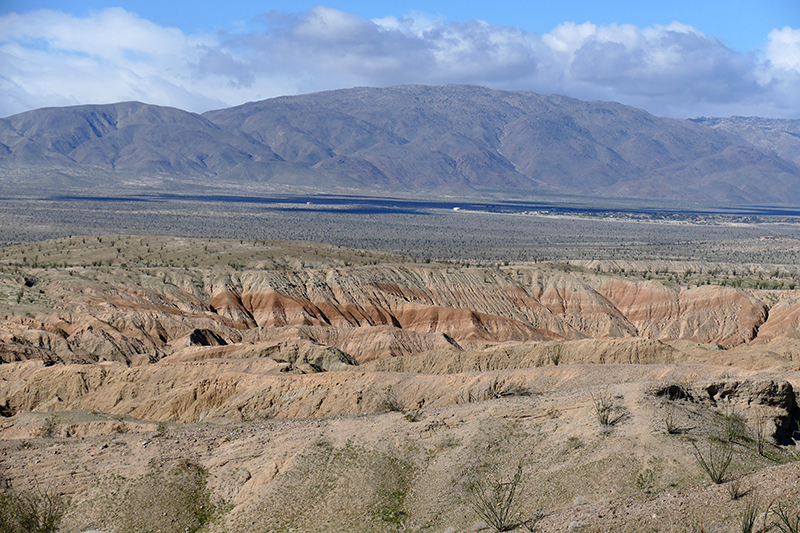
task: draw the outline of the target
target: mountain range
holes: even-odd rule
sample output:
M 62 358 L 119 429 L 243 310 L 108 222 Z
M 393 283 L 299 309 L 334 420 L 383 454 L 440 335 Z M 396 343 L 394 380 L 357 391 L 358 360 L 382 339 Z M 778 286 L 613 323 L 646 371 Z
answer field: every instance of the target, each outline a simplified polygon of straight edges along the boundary
M 714 205 L 800 205 L 800 120 L 732 117 L 684 119 L 658 118 L 645 111 L 613 102 L 587 102 L 563 96 L 493 90 L 478 86 L 448 85 L 349 89 L 275 98 L 200 114 L 136 102 L 39 109 L 0 119 L 0 185 L 10 188 L 136 189 L 199 187 L 270 191 L 293 190 L 379 194 L 532 197 L 539 195 L 570 195 L 582 197 L 656 199 Z

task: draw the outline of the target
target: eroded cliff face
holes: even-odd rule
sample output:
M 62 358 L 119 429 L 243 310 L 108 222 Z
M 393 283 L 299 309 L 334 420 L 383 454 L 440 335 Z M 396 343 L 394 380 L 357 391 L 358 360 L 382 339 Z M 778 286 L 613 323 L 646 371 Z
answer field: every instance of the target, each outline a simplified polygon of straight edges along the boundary
M 663 341 L 688 340 L 727 347 L 787 338 L 800 338 L 800 299 L 784 297 L 770 311 L 767 303 L 740 289 L 714 286 L 686 288 L 663 282 L 625 280 L 617 277 L 570 273 L 546 267 L 466 268 L 371 266 L 323 270 L 218 272 L 158 269 L 125 271 L 118 269 L 68 271 L 37 269 L 34 287 L 38 298 L 26 305 L 8 305 L 0 322 L 0 356 L 5 362 L 41 359 L 49 364 L 112 361 L 136 366 L 179 356 L 183 361 L 194 358 L 248 358 L 265 356 L 294 365 L 302 363 L 321 370 L 391 356 L 406 356 L 433 350 L 475 350 L 500 344 L 629 337 Z M 326 356 L 298 357 L 298 342 L 331 349 Z
M 635 282 L 617 279 L 609 279 L 601 282 L 598 291 L 606 296 L 614 305 L 635 327 L 641 337 L 665 340 L 686 339 L 701 343 L 714 343 L 729 347 L 752 341 L 768 317 L 768 305 L 739 289 L 709 285 L 686 289 L 652 281 Z

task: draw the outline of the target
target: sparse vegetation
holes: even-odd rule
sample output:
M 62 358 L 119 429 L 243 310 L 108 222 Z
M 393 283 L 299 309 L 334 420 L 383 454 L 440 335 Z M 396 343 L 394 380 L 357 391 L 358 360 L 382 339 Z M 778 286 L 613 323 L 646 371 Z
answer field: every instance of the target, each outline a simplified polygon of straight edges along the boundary
M 616 406 L 612 394 L 608 391 L 602 391 L 596 395 L 592 393 L 593 410 L 595 417 L 602 427 L 608 427 L 612 426 L 618 422 L 621 418 L 620 410 Z
M 470 515 L 457 483 L 448 477 L 451 487 L 440 480 L 447 476 L 435 470 L 441 465 L 465 464 L 466 449 L 480 457 L 489 457 L 495 462 L 507 460 L 506 467 L 510 469 L 519 455 L 511 455 L 510 447 L 527 445 L 527 441 L 500 435 L 491 428 L 485 430 L 489 437 L 473 438 L 461 428 L 469 422 L 469 417 L 462 414 L 471 410 L 471 416 L 484 409 L 524 424 L 525 431 L 554 434 L 551 448 L 538 454 L 533 460 L 554 469 L 546 473 L 555 480 L 550 482 L 542 473 L 526 471 L 526 485 L 519 481 L 515 488 L 511 515 L 497 525 L 515 524 L 518 529 L 534 531 L 542 521 L 543 513 L 536 512 L 528 521 L 520 511 L 534 509 L 541 503 L 528 489 L 537 490 L 542 486 L 546 487 L 547 508 L 559 509 L 559 521 L 565 516 L 565 509 L 597 494 L 605 494 L 607 487 L 597 488 L 597 479 L 606 479 L 605 473 L 616 472 L 620 498 L 630 498 L 635 506 L 637 498 L 647 498 L 634 489 L 647 493 L 663 489 L 678 494 L 687 478 L 696 483 L 698 468 L 692 469 L 689 474 L 678 473 L 669 467 L 648 462 L 646 466 L 634 459 L 629 466 L 602 456 L 619 443 L 619 447 L 632 446 L 636 453 L 657 453 L 626 441 L 642 422 L 640 406 L 629 400 L 630 411 L 624 431 L 604 432 L 599 439 L 596 431 L 587 431 L 587 422 L 609 428 L 621 419 L 620 396 L 614 397 L 607 390 L 592 397 L 592 405 L 587 409 L 586 388 L 576 389 L 568 403 L 560 403 L 564 397 L 546 397 L 545 401 L 499 401 L 483 406 L 460 405 L 447 417 L 438 415 L 438 410 L 453 407 L 445 402 L 459 401 L 458 390 L 439 403 L 430 402 L 423 413 L 419 403 L 412 403 L 414 388 L 402 380 L 396 391 L 377 382 L 363 405 L 354 409 L 357 414 L 348 413 L 340 417 L 291 421 L 299 427 L 304 424 L 318 424 L 328 429 L 357 423 L 364 413 L 378 411 L 402 413 L 402 416 L 366 417 L 362 419 L 379 420 L 374 424 L 394 424 L 391 438 L 383 434 L 342 444 L 348 434 L 329 435 L 310 451 L 305 448 L 290 451 L 274 463 L 275 480 L 267 482 L 265 472 L 274 470 L 265 453 L 257 462 L 259 471 L 248 472 L 247 476 L 265 476 L 256 480 L 270 488 L 258 497 L 264 498 L 244 511 L 242 516 L 252 512 L 253 531 L 320 530 L 320 513 L 332 519 L 331 530 L 353 530 L 353 524 L 363 525 L 362 531 L 377 532 L 420 529 L 443 530 L 444 520 L 453 518 L 452 509 L 459 506 L 461 514 Z M 743 267 L 741 261 L 758 257 L 793 258 L 791 248 L 781 249 L 770 242 L 762 243 L 744 240 L 735 246 L 751 246 L 732 253 L 736 256 L 727 263 L 710 265 L 708 261 L 721 259 L 722 253 L 712 243 L 691 238 L 676 242 L 667 240 L 676 234 L 662 228 L 642 230 L 663 238 L 656 247 L 618 246 L 612 242 L 608 249 L 599 251 L 599 261 L 586 267 L 596 249 L 571 250 L 568 243 L 580 242 L 583 236 L 567 232 L 562 243 L 551 244 L 524 228 L 520 231 L 535 242 L 523 249 L 516 236 L 503 243 L 499 252 L 484 241 L 478 241 L 474 249 L 455 243 L 453 236 L 441 233 L 407 239 L 388 226 L 364 236 L 342 234 L 338 228 L 331 231 L 330 242 L 358 242 L 366 247 L 377 241 L 387 252 L 370 252 L 322 247 L 311 252 L 304 249 L 305 243 L 276 243 L 260 240 L 245 240 L 240 237 L 230 241 L 186 240 L 180 245 L 173 239 L 156 236 L 141 236 L 133 239 L 111 235 L 85 239 L 64 239 L 38 245 L 14 246 L 0 251 L 0 271 L 8 275 L 9 285 L 0 287 L 0 299 L 10 305 L 19 299 L 23 305 L 15 309 L 16 325 L 38 320 L 34 306 L 59 309 L 45 305 L 51 296 L 46 284 L 57 275 L 63 276 L 60 280 L 93 290 L 102 284 L 102 280 L 116 276 L 128 276 L 131 297 L 140 298 L 166 289 L 180 296 L 157 302 L 169 305 L 176 301 L 182 305 L 192 297 L 201 301 L 200 314 L 210 303 L 208 283 L 215 276 L 245 277 L 257 270 L 296 270 L 316 268 L 337 268 L 347 264 L 358 266 L 406 260 L 401 254 L 422 253 L 430 262 L 419 261 L 418 267 L 425 272 L 455 270 L 469 262 L 473 265 L 484 266 L 492 256 L 505 254 L 513 260 L 494 260 L 491 270 L 472 269 L 468 275 L 498 277 L 520 283 L 524 287 L 535 286 L 528 267 L 519 263 L 528 260 L 562 262 L 552 268 L 541 266 L 546 275 L 574 274 L 577 280 L 584 280 L 599 273 L 603 275 L 615 268 L 618 272 L 606 274 L 629 279 L 669 280 L 670 286 L 704 283 L 754 288 L 768 282 L 787 287 L 799 270 L 790 262 L 779 270 L 763 265 Z M 755 517 L 747 518 L 750 499 L 745 500 L 751 481 L 743 488 L 743 477 L 733 477 L 731 463 L 724 467 L 725 453 L 716 449 L 727 447 L 733 459 L 734 450 L 741 450 L 741 463 L 748 468 L 760 468 L 769 462 L 755 455 L 754 451 L 778 463 L 785 462 L 790 455 L 780 446 L 769 442 L 769 430 L 773 429 L 767 412 L 754 419 L 752 405 L 738 411 L 732 407 L 714 416 L 696 390 L 683 383 L 674 383 L 674 391 L 663 394 L 661 407 L 654 402 L 645 407 L 658 418 L 646 420 L 647 433 L 657 426 L 656 435 L 648 435 L 647 446 L 667 444 L 678 453 L 664 462 L 686 460 L 686 440 L 703 438 L 713 432 L 720 442 L 696 443 L 695 456 L 703 471 L 714 481 L 713 472 L 722 471 L 718 483 L 726 483 L 726 487 L 705 488 L 741 501 L 728 503 L 732 510 L 718 531 L 731 530 L 742 517 L 741 531 L 753 531 Z M 119 506 L 124 502 L 141 506 L 132 521 L 139 520 L 138 516 L 154 516 L 154 523 L 159 524 L 157 512 L 169 514 L 186 530 L 194 528 L 198 521 L 192 522 L 174 508 L 194 505 L 194 500 L 179 488 L 178 478 L 183 479 L 186 487 L 199 486 L 200 476 L 191 473 L 193 467 L 184 467 L 189 473 L 173 474 L 173 469 L 164 466 L 164 471 L 156 468 L 144 477 L 132 477 L 120 481 L 120 490 L 114 497 Z M 502 372 L 498 378 L 492 366 L 492 374 L 470 378 L 461 399 L 464 403 L 545 394 L 560 387 L 556 379 L 538 381 L 522 371 Z M 148 437 L 164 438 L 158 442 L 150 441 L 146 451 L 164 460 L 165 450 L 180 442 L 175 454 L 182 453 L 183 445 L 190 446 L 207 465 L 209 456 L 201 444 L 191 445 L 191 429 L 176 422 L 162 423 L 145 428 Z M 92 453 L 119 455 L 119 465 L 128 465 L 128 456 L 138 449 L 141 441 L 133 434 L 139 424 L 127 422 L 131 419 L 113 418 L 118 424 L 107 424 L 104 430 L 118 433 L 106 441 L 108 448 L 92 447 Z M 574 371 L 562 357 L 562 352 L 569 354 L 569 363 L 577 362 L 577 352 L 567 346 L 554 342 L 545 344 L 536 354 L 536 365 L 562 365 L 560 369 L 531 367 L 530 371 L 559 376 Z M 228 443 L 237 443 L 239 428 L 260 424 L 266 438 L 258 441 L 264 450 L 281 444 L 278 430 L 263 428 L 286 427 L 287 435 L 295 427 L 283 426 L 283 419 L 265 421 L 261 411 L 230 432 Z M 66 449 L 65 438 L 57 441 L 21 441 L 5 449 L 32 463 L 34 456 Z M 684 268 L 677 264 L 646 264 L 648 254 L 658 256 L 660 246 L 675 258 L 695 247 L 705 256 L 703 260 L 694 262 L 684 277 Z M 486 497 L 501 508 L 514 477 L 507 471 L 496 480 L 481 470 Z M 59 417 L 72 416 L 63 414 L 47 416 L 33 413 L 28 438 L 35 434 L 38 423 L 43 420 L 41 437 L 57 436 L 60 423 L 63 436 L 73 423 Z M 795 516 L 789 501 L 772 508 L 769 515 L 773 530 L 790 527 Z M 510 344 L 494 349 L 494 353 L 520 353 L 521 347 Z M 213 230 L 248 233 L 252 228 L 244 228 L 234 220 L 230 227 Z M 434 214 L 419 223 L 430 230 L 429 220 L 448 220 L 448 216 Z M 491 217 L 502 218 L 506 215 L 477 215 L 492 228 L 498 227 Z M 757 294 L 758 299 L 773 305 L 780 301 L 778 296 Z M 551 230 L 576 227 L 557 220 L 548 226 Z M 138 331 L 157 338 L 159 331 L 143 325 Z M 608 385 L 608 381 L 590 381 L 594 391 Z M 264 220 L 270 217 L 241 209 L 256 220 Z M 145 220 L 161 220 L 162 213 L 145 214 Z M 666 379 L 696 379 L 676 372 Z M 164 354 L 155 352 L 148 361 L 155 364 Z M 778 509 L 788 518 L 780 528 Z M 663 430 L 668 434 L 683 434 L 678 438 L 664 438 Z M 216 509 L 216 517 L 220 508 L 212 497 L 210 508 Z M 420 498 L 437 495 L 423 505 Z M 250 478 L 243 475 L 236 483 L 246 483 Z M 731 230 L 722 228 L 721 235 L 732 235 Z M 75 467 L 77 479 L 86 473 Z M 690 391 L 697 397 L 685 402 Z M 588 531 L 593 524 L 587 523 L 580 527 Z M 616 391 L 628 386 L 612 384 Z M 171 486 L 173 493 L 158 492 Z M 233 475 L 226 471 L 220 474 L 218 469 L 213 475 Z M 208 268 L 209 276 L 197 269 Z M 495 494 L 501 494 L 500 500 L 492 500 Z M 753 515 L 760 511 L 755 503 Z M 301 439 L 292 436 L 295 442 L 302 443 Z M 230 219 L 235 219 L 235 213 L 229 212 Z M 285 375 L 280 378 L 288 380 L 293 376 Z M 317 213 L 322 221 L 327 215 Z M 114 520 L 124 520 L 120 513 Z M 744 420 L 752 421 L 749 429 Z M 316 229 L 310 229 L 307 234 L 312 235 Z M 315 436 L 324 430 L 315 429 Z M 419 394 L 429 394 L 424 388 Z M 251 482 L 247 490 L 258 483 Z M 453 527 L 468 527 L 461 523 Z M 148 499 L 144 493 L 155 495 Z M 478 231 L 469 225 L 469 231 Z
M 67 507 L 67 500 L 61 495 L 51 490 L 43 491 L 18 491 L 8 488 L 0 490 L 0 533 L 57 533 Z
M 495 532 L 502 532 L 511 531 L 521 525 L 521 521 L 517 519 L 517 511 L 516 492 L 520 484 L 522 473 L 522 463 L 519 463 L 513 477 L 507 481 L 477 479 L 470 482 L 467 488 L 469 504 L 473 511 Z
M 733 449 L 728 443 L 721 443 L 712 440 L 709 443 L 706 453 L 701 452 L 698 446 L 693 441 L 694 455 L 695 459 L 702 469 L 709 477 L 713 483 L 718 484 L 724 483 L 733 459 Z
M 752 533 L 755 522 L 760 512 L 760 499 L 757 492 L 755 490 L 747 500 L 741 516 L 741 533 Z
M 106 527 L 110 526 L 119 533 L 195 533 L 216 519 L 225 508 L 224 502 L 214 500 L 207 486 L 207 471 L 200 466 L 190 461 L 180 461 L 166 471 L 157 468 L 143 477 L 123 485 L 110 499 L 110 519 Z

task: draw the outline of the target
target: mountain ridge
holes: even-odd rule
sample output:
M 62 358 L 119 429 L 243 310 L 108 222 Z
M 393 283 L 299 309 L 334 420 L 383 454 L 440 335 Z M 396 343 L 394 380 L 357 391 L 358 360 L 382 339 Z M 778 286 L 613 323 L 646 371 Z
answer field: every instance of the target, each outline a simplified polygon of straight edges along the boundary
M 272 190 L 303 187 L 325 192 L 344 190 L 381 193 L 531 196 L 557 194 L 611 198 L 653 198 L 714 204 L 800 205 L 800 139 L 781 122 L 759 119 L 757 125 L 729 119 L 672 119 L 656 117 L 643 110 L 612 102 L 586 102 L 565 96 L 493 90 L 477 86 L 454 85 L 434 86 L 411 85 L 381 88 L 361 87 L 296 96 L 285 96 L 199 114 L 137 102 L 40 109 L 0 119 L 0 182 L 7 186 L 136 187 L 143 183 L 162 187 L 194 185 Z

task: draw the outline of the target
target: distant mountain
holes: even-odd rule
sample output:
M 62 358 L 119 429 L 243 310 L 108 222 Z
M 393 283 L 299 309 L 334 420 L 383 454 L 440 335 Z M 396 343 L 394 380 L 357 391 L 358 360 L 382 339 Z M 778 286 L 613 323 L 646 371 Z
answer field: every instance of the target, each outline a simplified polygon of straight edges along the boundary
M 746 141 L 764 150 L 773 152 L 780 157 L 795 164 L 800 166 L 800 120 L 784 119 L 774 119 L 755 117 L 741 117 L 736 116 L 728 118 L 706 118 L 706 117 L 691 119 L 693 122 L 731 133 L 739 136 Z
M 475 86 L 449 85 L 358 88 L 266 100 L 197 115 L 179 110 L 132 102 L 34 110 L 0 120 L 0 182 L 13 186 L 178 186 L 195 185 L 276 189 L 302 186 L 320 192 L 348 191 L 387 193 L 530 196 L 545 193 L 588 196 L 689 200 L 707 204 L 800 205 L 800 138 L 796 121 L 771 121 L 767 119 L 707 119 L 679 120 L 654 117 L 642 110 L 611 102 L 586 102 L 562 96 L 492 90 Z

